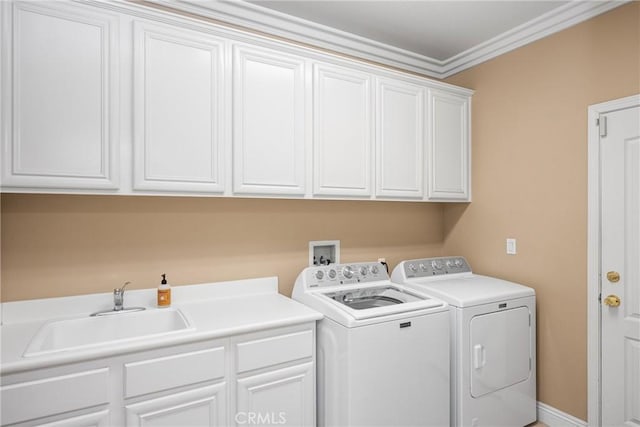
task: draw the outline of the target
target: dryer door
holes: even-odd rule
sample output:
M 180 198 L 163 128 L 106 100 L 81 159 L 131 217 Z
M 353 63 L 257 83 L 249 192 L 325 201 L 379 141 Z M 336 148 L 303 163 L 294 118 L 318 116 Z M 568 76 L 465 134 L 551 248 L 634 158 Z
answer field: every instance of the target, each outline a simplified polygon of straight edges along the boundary
M 470 324 L 470 349 L 471 395 L 476 398 L 525 380 L 529 377 L 531 369 L 531 331 L 529 310 L 527 306 L 480 315 L 473 317 Z

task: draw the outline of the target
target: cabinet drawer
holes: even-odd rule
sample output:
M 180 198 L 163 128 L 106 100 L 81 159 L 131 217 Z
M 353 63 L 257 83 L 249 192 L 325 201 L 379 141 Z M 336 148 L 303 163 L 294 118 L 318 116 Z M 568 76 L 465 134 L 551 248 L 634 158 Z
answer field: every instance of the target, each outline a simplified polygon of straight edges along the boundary
M 78 373 L 9 385 L 1 387 L 2 403 L 2 414 L 1 421 L 3 425 L 29 420 L 108 403 L 108 368 L 102 368 Z
M 313 355 L 313 330 L 307 330 L 299 332 L 243 342 L 237 344 L 237 372 L 243 372 L 309 357 Z
M 124 364 L 125 382 L 125 394 L 126 398 L 169 389 L 205 381 L 223 378 L 225 374 L 224 347 L 215 348 L 180 354 L 159 358 Z

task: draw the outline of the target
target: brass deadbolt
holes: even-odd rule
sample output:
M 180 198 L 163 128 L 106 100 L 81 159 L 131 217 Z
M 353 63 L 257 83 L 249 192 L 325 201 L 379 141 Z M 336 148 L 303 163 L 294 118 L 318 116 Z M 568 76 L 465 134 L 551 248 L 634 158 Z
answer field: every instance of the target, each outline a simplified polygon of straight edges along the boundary
M 620 306 L 621 302 L 620 298 L 618 296 L 614 295 L 608 295 L 604 300 L 604 304 L 610 307 L 616 307 Z
M 620 279 L 620 275 L 618 272 L 614 271 L 609 271 L 607 274 L 607 278 L 610 282 L 615 283 L 619 281 Z

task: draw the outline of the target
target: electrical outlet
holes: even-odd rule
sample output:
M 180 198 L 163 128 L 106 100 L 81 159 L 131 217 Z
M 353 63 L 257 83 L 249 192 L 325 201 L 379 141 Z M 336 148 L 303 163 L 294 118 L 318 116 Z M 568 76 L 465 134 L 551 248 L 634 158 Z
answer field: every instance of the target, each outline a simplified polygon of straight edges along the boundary
M 514 238 L 507 238 L 506 241 L 506 253 L 510 255 L 514 255 L 517 254 L 516 239 Z

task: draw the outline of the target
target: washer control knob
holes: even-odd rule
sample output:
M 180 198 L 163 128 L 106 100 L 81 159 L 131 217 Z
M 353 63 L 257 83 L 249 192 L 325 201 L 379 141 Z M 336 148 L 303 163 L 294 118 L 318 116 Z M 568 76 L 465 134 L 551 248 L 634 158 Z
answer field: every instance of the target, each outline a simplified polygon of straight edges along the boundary
M 352 267 L 350 266 L 345 266 L 342 271 L 343 276 L 348 279 L 352 278 L 354 272 Z
M 408 267 L 411 272 L 415 273 L 417 270 L 416 266 L 413 264 L 409 264 Z
M 321 270 L 317 270 L 315 274 L 316 279 L 321 280 L 322 280 L 324 276 L 324 272 Z
M 369 270 L 367 266 L 363 266 L 359 268 L 360 275 L 365 276 L 368 274 Z
M 443 267 L 443 265 L 441 261 L 437 260 L 433 260 L 431 263 L 432 268 L 436 270 L 441 270 Z
M 461 259 L 455 259 L 455 262 L 454 263 L 456 267 L 462 267 L 463 265 L 463 263 Z
M 335 269 L 330 269 L 328 273 L 328 277 L 331 279 L 335 279 L 337 274 Z
M 373 275 L 374 275 L 378 274 L 379 270 L 379 269 L 377 265 L 373 265 L 370 270 Z
M 451 268 L 454 264 L 452 260 L 447 260 L 446 263 L 447 268 Z
M 419 268 L 423 271 L 427 271 L 427 266 L 423 263 L 422 262 L 419 266 Z

